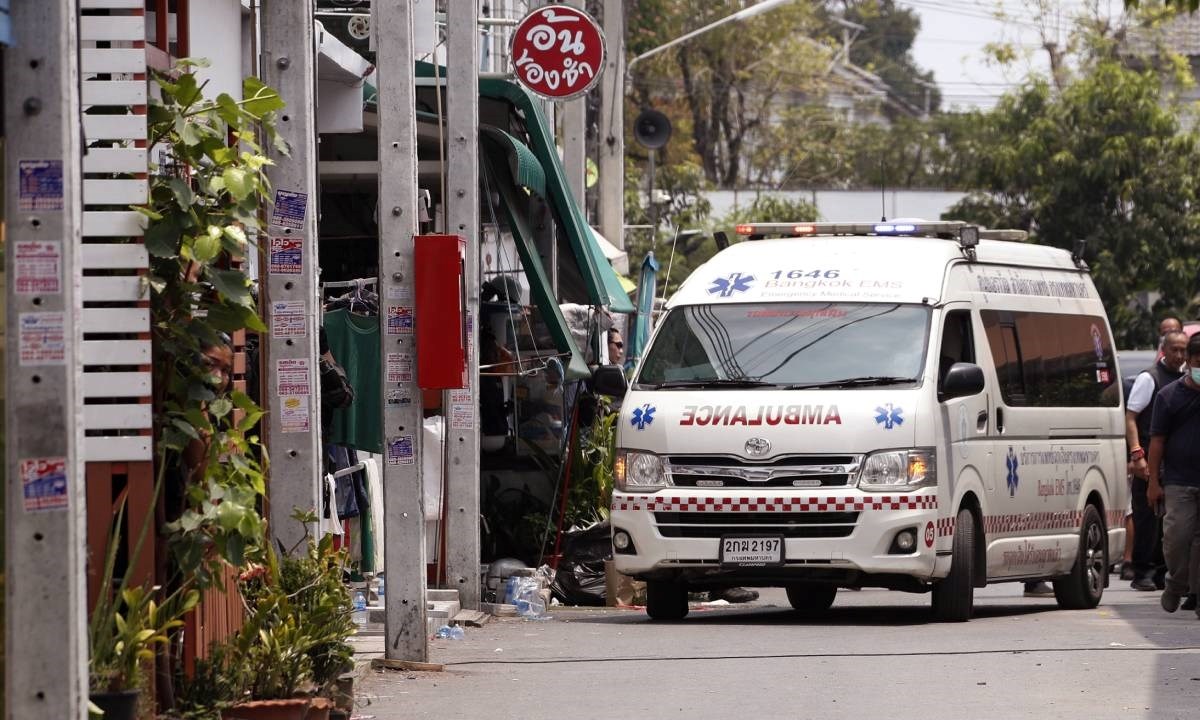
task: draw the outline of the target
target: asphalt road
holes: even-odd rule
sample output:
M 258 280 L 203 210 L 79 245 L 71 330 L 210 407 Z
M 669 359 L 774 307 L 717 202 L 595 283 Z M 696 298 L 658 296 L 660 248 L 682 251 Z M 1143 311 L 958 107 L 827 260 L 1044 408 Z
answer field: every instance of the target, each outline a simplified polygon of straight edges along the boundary
M 965 624 L 938 624 L 931 619 L 928 596 L 878 591 L 840 591 L 833 609 L 820 621 L 802 619 L 792 612 L 782 590 L 766 590 L 755 604 L 694 609 L 685 621 L 670 624 L 652 623 L 638 610 L 553 608 L 552 619 L 537 623 L 505 618 L 468 631 L 463 641 L 431 640 L 430 661 L 445 664 L 444 673 L 367 672 L 357 686 L 357 717 L 387 720 L 406 718 L 485 718 L 489 720 L 711 718 L 916 718 L 921 719 L 1100 718 L 1200 718 L 1200 619 L 1185 610 L 1169 616 L 1159 608 L 1158 593 L 1137 593 L 1114 577 L 1100 607 L 1091 611 L 1058 611 L 1053 599 L 1025 599 L 1020 584 L 999 585 L 976 592 L 976 618 Z

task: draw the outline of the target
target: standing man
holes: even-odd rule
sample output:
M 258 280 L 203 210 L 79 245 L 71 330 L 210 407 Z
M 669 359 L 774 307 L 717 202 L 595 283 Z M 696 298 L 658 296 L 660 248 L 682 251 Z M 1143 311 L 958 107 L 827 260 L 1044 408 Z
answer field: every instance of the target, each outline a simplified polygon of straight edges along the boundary
M 1165 496 L 1165 515 L 1163 525 L 1163 550 L 1169 571 L 1160 604 L 1168 612 L 1175 612 L 1189 589 L 1189 578 L 1200 572 L 1200 555 L 1192 552 L 1193 543 L 1200 541 L 1200 333 L 1188 340 L 1186 347 L 1187 372 L 1182 379 L 1161 389 L 1156 399 L 1150 431 L 1147 498 L 1152 506 Z
M 1148 501 L 1147 492 L 1149 477 L 1147 454 L 1151 439 L 1150 426 L 1159 391 L 1182 376 L 1181 367 L 1186 359 L 1187 337 L 1181 330 L 1166 332 L 1160 344 L 1160 360 L 1137 376 L 1126 403 L 1126 436 L 1129 449 L 1129 472 L 1133 479 L 1131 489 L 1134 532 L 1133 562 L 1134 578 L 1131 583 L 1133 590 L 1152 591 L 1162 588 L 1163 562 L 1159 524 L 1153 503 Z

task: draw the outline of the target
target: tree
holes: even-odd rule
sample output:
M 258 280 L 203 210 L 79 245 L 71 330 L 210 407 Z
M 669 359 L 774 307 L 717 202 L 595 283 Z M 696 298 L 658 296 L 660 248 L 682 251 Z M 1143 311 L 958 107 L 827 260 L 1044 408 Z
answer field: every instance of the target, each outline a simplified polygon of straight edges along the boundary
M 1033 241 L 1070 249 L 1077 240 L 1087 240 L 1085 256 L 1121 346 L 1136 346 L 1154 339 L 1153 314 L 1164 309 L 1194 309 L 1198 287 L 1200 223 L 1193 211 L 1200 199 L 1200 187 L 1193 170 L 1200 161 L 1200 136 L 1180 128 L 1176 109 L 1164 101 L 1163 84 L 1155 70 L 1137 71 L 1114 60 L 1098 60 L 1057 94 L 1045 80 L 1031 82 L 979 119 L 984 126 L 966 150 L 976 158 L 967 181 L 978 190 L 946 214 L 994 227 L 1012 227 L 1029 230 Z M 1134 301 L 1140 291 L 1161 291 L 1161 299 L 1154 308 L 1141 307 Z
M 693 154 L 709 183 L 732 188 L 755 172 L 747 163 L 780 105 L 820 94 L 831 50 L 810 38 L 818 33 L 814 8 L 807 3 L 789 3 L 749 20 L 730 23 L 706 33 L 638 66 L 632 81 L 633 114 L 643 106 L 655 106 L 666 111 L 678 131 L 687 130 Z M 687 0 L 636 0 L 629 7 L 627 41 L 629 56 L 636 56 L 742 9 L 742 3 L 732 0 L 697 3 Z

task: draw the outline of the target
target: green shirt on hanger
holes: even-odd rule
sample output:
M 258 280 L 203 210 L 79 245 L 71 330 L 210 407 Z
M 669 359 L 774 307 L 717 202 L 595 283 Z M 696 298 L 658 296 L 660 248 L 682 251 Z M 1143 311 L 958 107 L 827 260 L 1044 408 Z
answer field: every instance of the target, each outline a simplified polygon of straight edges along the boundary
M 382 453 L 382 429 L 381 352 L 379 318 L 351 313 L 345 308 L 324 313 L 323 322 L 331 354 L 344 369 L 348 380 L 355 392 L 355 399 L 349 408 L 335 410 L 330 435 L 325 441 L 377 454 Z

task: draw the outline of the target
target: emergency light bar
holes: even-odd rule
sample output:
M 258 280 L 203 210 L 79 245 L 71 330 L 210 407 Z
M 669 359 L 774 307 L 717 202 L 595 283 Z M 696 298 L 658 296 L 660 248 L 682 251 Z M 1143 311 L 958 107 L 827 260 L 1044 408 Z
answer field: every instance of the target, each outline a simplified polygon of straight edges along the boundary
M 935 237 L 952 240 L 966 239 L 969 246 L 973 246 L 974 235 L 981 239 L 1024 242 L 1029 235 L 1023 230 L 987 230 L 959 221 L 945 221 L 901 220 L 890 222 L 868 223 L 828 223 L 820 222 L 798 223 L 746 223 L 737 225 L 735 231 L 740 236 L 745 236 L 752 240 L 768 237 L 851 236 L 900 236 Z M 972 228 L 966 232 L 966 238 L 962 237 L 964 228 Z

